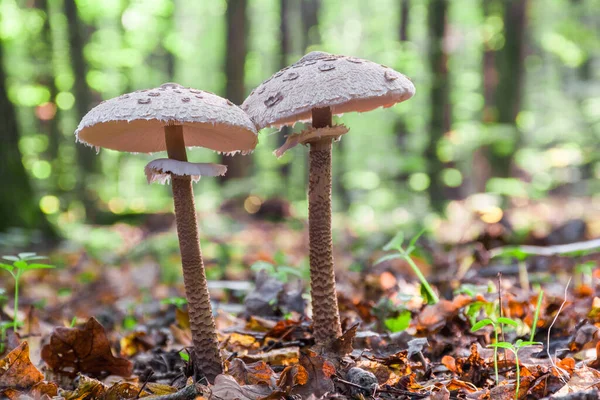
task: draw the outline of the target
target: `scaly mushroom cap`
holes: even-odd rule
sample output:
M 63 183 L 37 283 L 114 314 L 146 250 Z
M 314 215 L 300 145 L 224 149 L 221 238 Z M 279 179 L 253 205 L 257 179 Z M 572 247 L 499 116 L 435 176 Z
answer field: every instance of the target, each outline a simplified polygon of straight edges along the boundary
M 411 81 L 400 73 L 388 67 L 366 60 L 320 52 L 311 52 L 292 65 L 281 70 L 265 81 L 251 93 L 241 106 L 248 114 L 258 129 L 273 126 L 288 125 L 311 119 L 311 110 L 315 108 L 330 107 L 334 115 L 350 112 L 365 112 L 381 107 L 388 107 L 408 99 L 414 95 L 415 89 Z
M 91 146 L 130 152 L 150 153 L 166 150 L 165 135 L 163 127 L 168 124 L 183 124 L 184 139 L 186 146 L 192 147 L 196 146 L 208 148 L 220 152 L 250 152 L 257 144 L 257 132 L 247 115 L 230 101 L 209 92 L 187 88 L 174 83 L 165 83 L 158 88 L 142 90 L 127 94 L 102 102 L 87 113 L 80 123 L 75 133 L 78 141 Z

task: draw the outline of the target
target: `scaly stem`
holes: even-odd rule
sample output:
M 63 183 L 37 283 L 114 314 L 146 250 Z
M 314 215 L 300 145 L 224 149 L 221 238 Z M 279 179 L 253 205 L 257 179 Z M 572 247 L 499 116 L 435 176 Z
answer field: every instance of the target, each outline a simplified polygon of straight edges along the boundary
M 181 254 L 184 283 L 188 305 L 188 310 L 194 350 L 192 354 L 195 368 L 195 381 L 203 374 L 211 384 L 217 375 L 223 372 L 223 367 L 219 349 L 215 323 L 213 318 L 209 294 L 200 245 L 192 183 L 190 177 L 172 175 L 172 183 L 177 229 Z M 168 154 L 169 158 L 181 161 L 187 161 L 182 125 L 169 125 L 164 128 Z
M 341 328 L 335 284 L 332 233 L 331 197 L 332 179 L 332 138 L 310 142 L 309 194 L 309 232 L 311 288 L 314 336 L 317 343 L 322 344 L 341 336 Z M 312 127 L 321 128 L 332 125 L 332 114 L 330 108 L 312 109 Z

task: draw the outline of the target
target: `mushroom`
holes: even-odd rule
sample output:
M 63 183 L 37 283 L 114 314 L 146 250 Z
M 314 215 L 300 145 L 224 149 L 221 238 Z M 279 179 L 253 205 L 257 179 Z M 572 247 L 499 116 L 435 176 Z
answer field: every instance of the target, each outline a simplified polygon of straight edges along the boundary
M 75 133 L 78 141 L 88 145 L 129 152 L 149 152 L 167 151 L 168 159 L 153 160 L 145 168 L 149 183 L 156 180 L 164 182 L 171 178 L 185 289 L 187 297 L 193 345 L 193 362 L 195 369 L 195 379 L 204 376 L 211 382 L 223 371 L 200 246 L 198 228 L 191 180 L 197 181 L 201 175 L 215 176 L 224 174 L 227 168 L 223 165 L 187 163 L 186 146 L 200 146 L 224 153 L 251 152 L 257 144 L 257 130 L 243 111 L 228 100 L 211 93 L 184 87 L 173 83 L 166 83 L 158 88 L 138 91 L 120 96 L 101 103 L 84 116 Z
M 248 96 L 241 108 L 248 113 L 258 129 L 291 125 L 299 122 L 312 120 L 312 126 L 301 133 L 288 136 L 287 142 L 274 153 L 279 157 L 288 149 L 298 144 L 310 145 L 310 160 L 308 197 L 309 203 L 309 247 L 314 335 L 317 343 L 323 344 L 341 335 L 341 327 L 337 303 L 332 248 L 331 217 L 331 159 L 332 141 L 337 140 L 348 131 L 343 125 L 332 126 L 332 116 L 350 112 L 365 112 L 381 107 L 389 107 L 412 97 L 415 92 L 414 86 L 408 78 L 388 67 L 366 60 L 320 52 L 311 52 L 292 65 L 281 70 L 265 81 Z

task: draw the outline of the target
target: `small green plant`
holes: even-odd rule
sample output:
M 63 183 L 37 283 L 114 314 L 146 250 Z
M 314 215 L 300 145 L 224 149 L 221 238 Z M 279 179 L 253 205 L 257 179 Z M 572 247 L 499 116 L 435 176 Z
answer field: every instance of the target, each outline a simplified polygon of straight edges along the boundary
M 494 345 L 499 343 L 498 336 L 504 325 L 509 325 L 515 327 L 519 326 L 517 322 L 509 318 L 501 317 L 492 317 L 490 318 L 486 318 L 474 324 L 471 329 L 471 332 L 475 332 L 482 329 L 486 326 L 491 325 L 493 329 L 494 335 Z M 494 347 L 494 365 L 496 385 L 499 383 L 498 364 L 498 358 L 497 347 Z
M 13 328 L 16 332 L 18 326 L 18 322 L 17 318 L 18 312 L 19 288 L 20 279 L 23 273 L 31 270 L 56 268 L 52 265 L 36 263 L 30 263 L 34 261 L 47 259 L 47 257 L 39 256 L 35 253 L 20 253 L 16 256 L 3 256 L 3 260 L 11 261 L 12 265 L 4 263 L 0 263 L 0 269 L 3 269 L 10 273 L 13 278 L 15 283 L 14 296 L 14 307 Z
M 393 318 L 384 319 L 384 323 L 387 329 L 393 333 L 400 332 L 406 330 L 410 326 L 411 316 L 411 312 L 408 310 L 404 310 L 399 313 L 397 317 Z
M 171 305 L 175 305 L 177 308 L 182 309 L 187 303 L 187 299 L 180 297 L 176 296 L 172 296 L 161 300 L 161 304 Z
M 394 259 L 402 259 L 407 262 L 421 283 L 421 293 L 426 300 L 428 304 L 435 304 L 439 302 L 439 298 L 427 281 L 425 277 L 418 267 L 411 258 L 411 255 L 416 248 L 415 246 L 417 241 L 425 231 L 424 229 L 411 239 L 406 249 L 402 246 L 404 242 L 404 236 L 403 232 L 398 232 L 383 248 L 384 251 L 396 250 L 396 253 L 386 255 L 377 260 L 375 264 Z
M 589 261 L 582 263 L 578 264 L 575 268 L 576 286 L 580 286 L 584 284 L 588 286 L 593 286 L 593 271 L 596 266 L 596 261 Z
M 538 345 L 542 345 L 542 342 L 527 341 L 523 341 L 519 338 L 514 344 L 507 342 L 499 342 L 491 344 L 487 347 L 493 347 L 495 351 L 495 355 L 498 348 L 506 349 L 510 351 L 514 354 L 515 358 L 516 376 L 515 399 L 518 399 L 520 386 L 520 365 L 518 357 L 518 353 L 520 349 L 531 346 Z
M 3 354 L 6 349 L 6 345 L 7 337 L 6 333 L 9 328 L 14 325 L 13 321 L 3 321 L 5 322 L 0 322 L 0 355 Z M 20 327 L 22 324 L 20 321 L 18 324 Z
M 271 263 L 264 261 L 257 261 L 250 267 L 252 271 L 258 272 L 262 270 L 266 272 L 269 276 L 274 278 L 286 284 L 290 279 L 291 275 L 298 278 L 304 278 L 302 270 L 290 266 L 282 265 L 275 265 Z
M 518 356 L 518 351 L 522 348 L 535 345 L 541 345 L 542 343 L 534 341 L 535 334 L 541 308 L 544 292 L 541 290 L 538 296 L 529 341 L 524 341 L 519 339 L 513 344 L 509 342 L 502 341 L 498 341 L 498 334 L 504 325 L 509 325 L 514 327 L 518 327 L 518 323 L 512 319 L 504 317 L 492 318 L 486 318 L 478 322 L 472 326 L 471 331 L 474 332 L 479 330 L 486 326 L 491 325 L 494 331 L 495 342 L 487 346 L 494 348 L 494 363 L 496 384 L 499 384 L 498 369 L 498 348 L 509 350 L 515 355 L 516 373 L 516 381 L 515 398 L 518 399 L 520 384 L 520 368 Z

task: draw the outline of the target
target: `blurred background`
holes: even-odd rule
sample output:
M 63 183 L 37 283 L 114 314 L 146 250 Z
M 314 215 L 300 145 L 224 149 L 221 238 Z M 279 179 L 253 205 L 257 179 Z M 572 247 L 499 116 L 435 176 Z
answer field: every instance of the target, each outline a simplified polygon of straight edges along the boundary
M 418 90 L 414 98 L 393 108 L 339 117 L 351 130 L 334 148 L 334 224 L 337 231 L 349 229 L 354 237 L 368 237 L 373 232 L 389 232 L 424 223 L 443 241 L 462 241 L 478 234 L 477 223 L 492 224 L 502 222 L 508 209 L 520 211 L 510 222 L 512 230 L 545 235 L 556 225 L 574 218 L 586 219 L 589 236 L 600 232 L 600 226 L 592 221 L 600 212 L 600 154 L 597 143 L 600 138 L 600 0 L 172 0 L 0 0 L 0 177 L 0 246 L 15 248 L 57 237 L 112 243 L 114 237 L 92 228 L 123 222 L 148 226 L 167 224 L 173 203 L 169 186 L 147 185 L 143 169 L 148 161 L 161 155 L 128 154 L 105 150 L 99 152 L 75 143 L 74 130 L 85 113 L 102 100 L 171 81 L 216 93 L 240 104 L 254 87 L 307 52 L 317 50 L 360 57 L 393 67 L 411 78 Z M 306 217 L 307 150 L 299 145 L 279 160 L 271 154 L 285 139 L 276 130 L 262 130 L 256 151 L 250 156 L 225 159 L 231 170 L 225 179 L 203 178 L 196 186 L 196 200 L 204 231 L 213 236 L 226 223 L 223 232 L 235 230 L 235 220 L 256 215 L 303 222 Z M 194 162 L 219 162 L 221 157 L 205 149 L 190 149 L 187 156 Z

